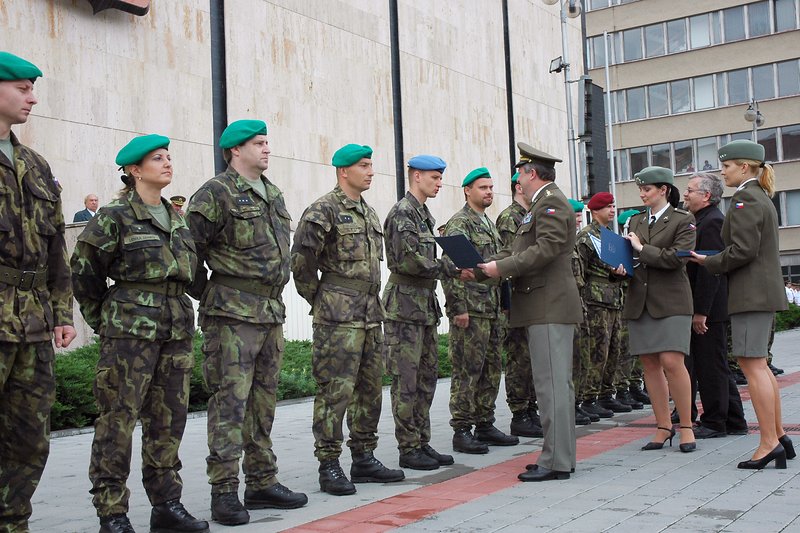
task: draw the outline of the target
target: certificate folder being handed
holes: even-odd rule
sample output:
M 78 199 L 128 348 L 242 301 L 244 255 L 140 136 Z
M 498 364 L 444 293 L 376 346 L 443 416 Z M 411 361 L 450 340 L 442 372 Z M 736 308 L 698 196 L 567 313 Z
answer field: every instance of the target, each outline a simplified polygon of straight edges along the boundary
M 434 237 L 435 241 L 440 245 L 444 252 L 453 262 L 459 268 L 464 269 L 475 268 L 480 263 L 485 262 L 481 256 L 470 241 L 462 234 L 439 237 Z
M 633 248 L 628 240 L 605 228 L 601 228 L 601 245 L 599 253 L 600 259 L 611 267 L 616 268 L 622 263 L 628 276 L 632 277 L 634 268 L 633 263 Z

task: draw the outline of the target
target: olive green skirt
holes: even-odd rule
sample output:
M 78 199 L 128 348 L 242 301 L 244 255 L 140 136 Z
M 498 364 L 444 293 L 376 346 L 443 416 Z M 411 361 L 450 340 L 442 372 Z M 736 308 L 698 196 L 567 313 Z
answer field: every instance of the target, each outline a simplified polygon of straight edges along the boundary
M 630 355 L 642 355 L 666 352 L 680 352 L 688 356 L 691 336 L 691 315 L 675 315 L 657 319 L 650 316 L 646 309 L 638 319 L 628 321 Z
M 772 329 L 772 323 L 774 319 L 775 312 L 743 312 L 730 315 L 732 342 L 732 355 L 736 357 L 767 357 L 768 344 Z

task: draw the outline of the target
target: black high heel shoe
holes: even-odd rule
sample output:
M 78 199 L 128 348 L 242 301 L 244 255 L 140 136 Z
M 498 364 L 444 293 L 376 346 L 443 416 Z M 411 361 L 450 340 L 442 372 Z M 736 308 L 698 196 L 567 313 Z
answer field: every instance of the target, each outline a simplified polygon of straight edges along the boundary
M 672 444 L 672 440 L 676 433 L 674 428 L 666 428 L 658 426 L 656 429 L 668 432 L 669 436 L 665 438 L 663 442 L 650 442 L 641 448 L 643 451 L 663 449 L 664 443 L 668 441 L 671 448 Z
M 786 463 L 787 457 L 786 451 L 780 443 L 773 450 L 762 458 L 757 460 L 750 460 L 741 462 L 737 465 L 739 469 L 762 469 L 774 460 L 776 469 L 786 469 L 787 467 Z
M 696 450 L 696 441 L 686 443 L 681 443 L 679 446 L 680 451 L 684 453 L 688 453 L 692 452 Z M 692 426 L 680 426 L 680 429 L 688 429 L 693 430 Z
M 787 459 L 793 459 L 796 457 L 796 453 L 792 441 L 786 433 L 778 439 L 780 443 L 783 447 L 785 451 Z

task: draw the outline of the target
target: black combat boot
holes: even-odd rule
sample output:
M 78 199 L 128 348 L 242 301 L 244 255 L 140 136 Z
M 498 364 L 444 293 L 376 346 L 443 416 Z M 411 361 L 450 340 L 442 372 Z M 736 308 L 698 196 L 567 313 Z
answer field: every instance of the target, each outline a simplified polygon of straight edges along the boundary
M 374 456 L 372 451 L 360 453 L 353 453 L 350 473 L 353 483 L 367 483 L 371 482 L 380 483 L 396 482 L 404 480 L 405 476 L 403 471 L 399 469 L 390 469 L 386 467 Z
M 488 445 L 505 446 L 511 446 L 519 444 L 519 439 L 515 436 L 505 434 L 490 423 L 486 424 L 481 424 L 476 426 L 475 435 L 476 439 Z
M 530 418 L 527 411 L 521 411 L 523 412 L 513 413 L 513 417 L 510 426 L 510 434 L 516 436 L 539 438 L 537 437 L 543 437 L 543 431 L 541 427 L 534 424 Z
M 579 426 L 591 424 L 592 420 L 588 416 L 586 413 L 584 413 L 576 404 L 575 409 L 575 425 Z M 599 416 L 598 419 L 599 421 Z
M 153 506 L 150 519 L 150 529 L 151 533 L 206 533 L 210 530 L 208 522 L 197 519 L 189 513 L 178 499 L 175 499 Z
M 528 415 L 533 425 L 537 426 L 542 427 L 540 416 L 538 412 L 538 408 L 536 404 L 532 404 L 534 405 L 529 405 L 528 411 Z
M 616 398 L 619 402 L 630 406 L 634 410 L 639 410 L 643 409 L 643 403 L 633 398 L 631 394 L 628 390 L 624 389 L 622 390 L 618 390 L 616 394 Z
M 440 464 L 437 460 L 431 457 L 418 448 L 410 450 L 411 451 L 399 455 L 399 463 L 400 467 L 418 470 L 434 470 L 439 468 Z
M 99 533 L 135 533 L 135 532 L 126 514 L 116 514 L 114 515 L 100 517 L 100 528 Z
M 263 509 L 267 508 L 288 509 L 295 509 L 304 506 L 308 502 L 308 498 L 304 493 L 294 492 L 277 482 L 276 484 L 264 489 L 259 490 L 247 488 L 244 495 L 244 504 L 246 509 Z
M 231 526 L 247 524 L 250 518 L 249 514 L 240 501 L 237 492 L 227 492 L 223 493 L 212 493 L 211 498 L 211 519 L 221 524 Z
M 452 442 L 454 451 L 471 454 L 484 454 L 488 453 L 488 446 L 484 443 L 476 439 L 469 428 L 460 428 L 454 430 L 454 434 Z
M 434 459 L 442 466 L 453 465 L 454 463 L 454 458 L 450 455 L 440 453 L 434 449 L 428 444 L 426 444 L 421 447 L 422 452 Z
M 583 410 L 580 403 L 576 403 L 576 420 L 579 414 L 583 417 L 589 419 L 590 423 L 595 422 L 599 422 L 600 418 L 597 414 L 586 412 L 588 411 Z M 577 424 L 580 425 L 582 424 Z
M 629 391 L 633 399 L 638 401 L 645 405 L 651 405 L 650 399 L 648 394 L 639 387 L 635 385 L 629 386 Z
M 632 411 L 632 406 L 624 404 L 611 396 L 606 396 L 599 399 L 597 403 L 600 406 L 606 409 L 610 410 L 614 413 L 626 413 Z
M 356 493 L 356 487 L 348 480 L 339 463 L 338 459 L 332 459 L 320 462 L 319 470 L 319 482 L 321 490 L 330 494 L 339 496 L 344 495 L 351 495 Z
M 609 418 L 613 417 L 613 411 L 605 408 L 592 401 L 586 400 L 581 405 L 581 409 L 589 414 L 594 414 L 602 418 Z

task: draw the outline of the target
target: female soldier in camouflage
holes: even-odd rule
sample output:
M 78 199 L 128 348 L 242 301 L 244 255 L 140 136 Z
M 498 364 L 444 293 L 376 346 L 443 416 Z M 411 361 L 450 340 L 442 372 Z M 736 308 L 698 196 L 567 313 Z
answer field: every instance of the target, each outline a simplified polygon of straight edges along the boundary
M 125 483 L 130 471 L 132 436 L 137 419 L 142 421 L 143 484 L 153 507 L 150 521 L 151 531 L 208 532 L 208 524 L 191 516 L 180 502 L 182 488 L 178 450 L 186 422 L 190 373 L 193 365 L 192 346 L 194 314 L 190 300 L 184 293 L 196 264 L 195 247 L 185 221 L 161 195 L 161 190 L 172 182 L 172 166 L 168 152 L 169 139 L 158 134 L 134 138 L 117 154 L 116 163 L 126 171 L 122 179 L 125 184 L 118 199 L 100 209 L 80 235 L 71 261 L 74 292 L 84 318 L 100 337 L 100 357 L 95 378 L 94 391 L 99 410 L 92 448 L 89 472 L 94 503 L 101 523 L 100 533 L 133 531 L 126 514 L 130 492 Z M 115 283 L 109 289 L 106 278 L 111 278 Z

